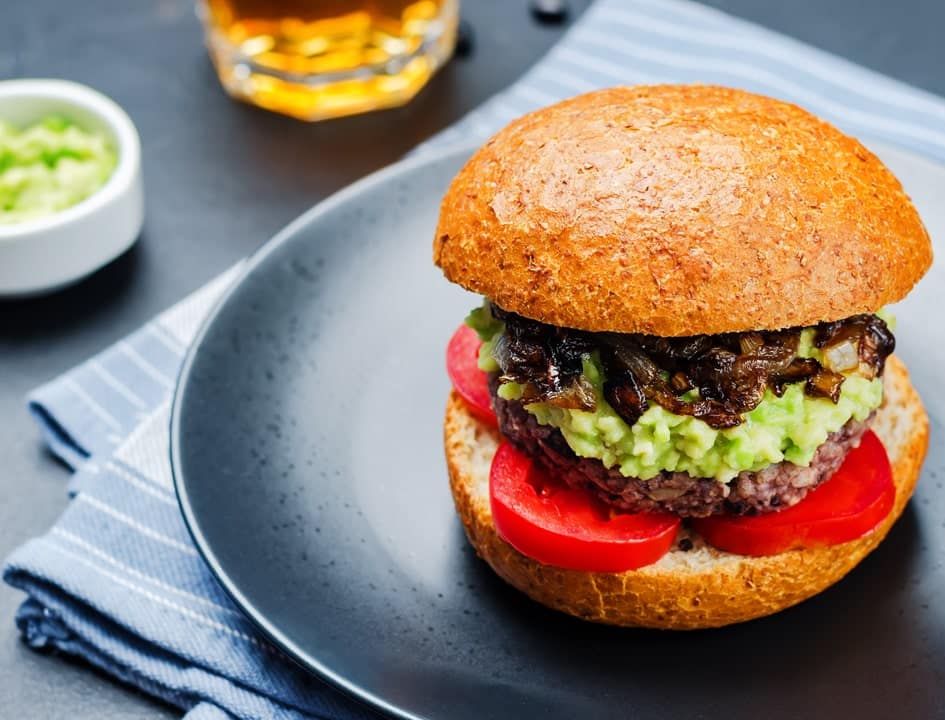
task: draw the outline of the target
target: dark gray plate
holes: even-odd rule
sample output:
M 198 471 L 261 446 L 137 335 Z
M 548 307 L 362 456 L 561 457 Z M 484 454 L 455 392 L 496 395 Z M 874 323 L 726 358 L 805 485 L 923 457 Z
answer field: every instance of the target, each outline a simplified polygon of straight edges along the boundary
M 469 549 L 451 504 L 441 441 L 441 419 L 448 388 L 443 362 L 446 340 L 477 299 L 448 284 L 431 264 L 431 243 L 440 196 L 468 153 L 456 152 L 425 160 L 412 160 L 370 177 L 304 215 L 259 253 L 207 323 L 184 367 L 173 414 L 172 453 L 177 488 L 188 524 L 206 560 L 239 605 L 274 641 L 302 664 L 369 702 L 403 716 L 435 719 L 552 718 L 922 718 L 945 717 L 945 453 L 942 443 L 945 279 L 941 263 L 898 311 L 900 348 L 933 415 L 933 445 L 917 495 L 886 542 L 843 582 L 818 597 L 774 617 L 722 630 L 686 633 L 621 630 L 585 624 L 541 608 L 505 586 Z M 881 152 L 914 195 L 933 233 L 945 238 L 945 171 L 899 152 Z

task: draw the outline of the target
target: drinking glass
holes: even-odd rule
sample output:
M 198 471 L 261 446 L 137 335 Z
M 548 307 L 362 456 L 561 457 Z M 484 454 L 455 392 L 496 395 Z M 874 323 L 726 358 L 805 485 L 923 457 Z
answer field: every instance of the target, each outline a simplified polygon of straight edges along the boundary
M 231 96 L 265 108 L 307 120 L 318 120 L 400 105 L 412 98 L 451 54 L 455 46 L 458 18 L 458 0 L 197 0 L 197 10 L 204 26 L 207 45 L 222 85 Z

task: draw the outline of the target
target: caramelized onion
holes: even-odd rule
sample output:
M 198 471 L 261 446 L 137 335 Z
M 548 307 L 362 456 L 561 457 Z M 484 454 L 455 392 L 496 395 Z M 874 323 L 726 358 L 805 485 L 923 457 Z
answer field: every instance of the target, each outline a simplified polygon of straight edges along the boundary
M 826 366 L 831 370 L 838 372 L 852 370 L 858 367 L 859 361 L 858 353 L 856 344 L 851 340 L 845 340 L 837 344 L 826 348 L 823 353 Z
M 589 339 L 578 333 L 533 322 L 508 314 L 498 312 L 493 305 L 493 313 L 506 324 L 506 328 L 495 344 L 493 353 L 502 371 L 500 383 L 514 382 L 524 385 L 524 398 L 533 402 L 546 402 L 568 409 L 595 410 L 596 402 L 593 388 L 582 374 L 584 356 L 593 350 Z
M 806 393 L 814 397 L 822 397 L 829 398 L 834 404 L 839 401 L 841 386 L 844 380 L 844 376 L 821 367 L 814 375 L 807 379 L 805 386 Z
M 630 371 L 625 371 L 606 381 L 603 389 L 605 398 L 608 402 L 627 423 L 633 425 L 649 407 L 648 401 L 634 374 Z
M 846 342 L 852 342 L 856 344 L 859 361 L 864 366 L 869 377 L 875 377 L 882 374 L 886 357 L 895 350 L 895 338 L 884 321 L 876 315 L 862 314 L 840 321 L 823 323 L 817 327 L 815 338 L 815 346 L 822 349 L 828 349 Z
M 797 356 L 802 328 L 784 330 L 666 338 L 635 334 L 590 333 L 542 324 L 492 306 L 493 315 L 505 324 L 505 331 L 496 343 L 493 353 L 501 369 L 500 382 L 514 382 L 523 385 L 523 399 L 529 402 L 545 402 L 567 409 L 595 410 L 595 391 L 582 372 L 585 358 L 597 351 L 605 376 L 603 397 L 627 423 L 632 425 L 654 403 L 675 414 L 696 417 L 716 428 L 735 427 L 743 421 L 743 415 L 758 406 L 768 389 L 780 397 L 791 383 L 803 383 L 807 395 L 839 401 L 844 372 L 858 367 L 872 378 L 882 373 L 886 358 L 894 349 L 894 339 L 883 320 L 874 315 L 859 315 L 814 327 L 814 345 L 823 351 L 826 367 L 815 359 Z M 697 388 L 697 398 L 685 399 L 686 394 Z

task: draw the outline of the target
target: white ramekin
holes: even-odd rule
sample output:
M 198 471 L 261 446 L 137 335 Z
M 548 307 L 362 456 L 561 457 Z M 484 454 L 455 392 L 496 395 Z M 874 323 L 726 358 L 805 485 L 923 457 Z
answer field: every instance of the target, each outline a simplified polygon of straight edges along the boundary
M 139 136 L 128 115 L 113 100 L 83 85 L 63 80 L 30 79 L 0 81 L 0 118 L 17 126 L 28 126 L 52 114 L 62 115 L 89 131 L 101 132 L 110 140 L 117 153 L 117 166 L 104 186 L 76 205 L 47 216 L 11 225 L 0 225 L 0 296 L 21 297 L 51 291 L 73 283 L 100 268 L 129 248 L 140 234 L 143 218 L 143 198 Z

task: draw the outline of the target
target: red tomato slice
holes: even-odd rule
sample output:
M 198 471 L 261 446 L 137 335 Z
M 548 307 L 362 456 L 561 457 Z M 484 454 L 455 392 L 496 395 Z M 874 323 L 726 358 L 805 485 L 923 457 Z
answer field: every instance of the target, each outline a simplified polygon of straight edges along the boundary
M 482 342 L 475 331 L 464 324 L 457 329 L 450 340 L 447 349 L 447 371 L 453 386 L 476 416 L 494 425 L 497 421 L 491 402 L 486 373 L 477 367 L 479 352 Z
M 537 469 L 528 457 L 505 441 L 498 449 L 491 465 L 490 480 L 490 500 L 494 523 L 500 536 L 521 553 L 547 565 L 592 572 L 621 572 L 654 563 L 670 549 L 680 525 L 679 517 L 665 513 L 632 513 L 616 511 L 585 490 L 573 490 Z
M 797 547 L 816 547 L 838 544 L 859 538 L 876 528 L 887 516 L 894 505 L 895 493 L 888 456 L 881 442 L 873 432 L 866 432 L 858 448 L 850 452 L 839 469 L 832 477 L 809 493 L 797 504 L 781 511 L 751 517 L 724 515 L 694 520 L 693 527 L 714 547 L 742 555 L 757 556 L 772 555 Z

